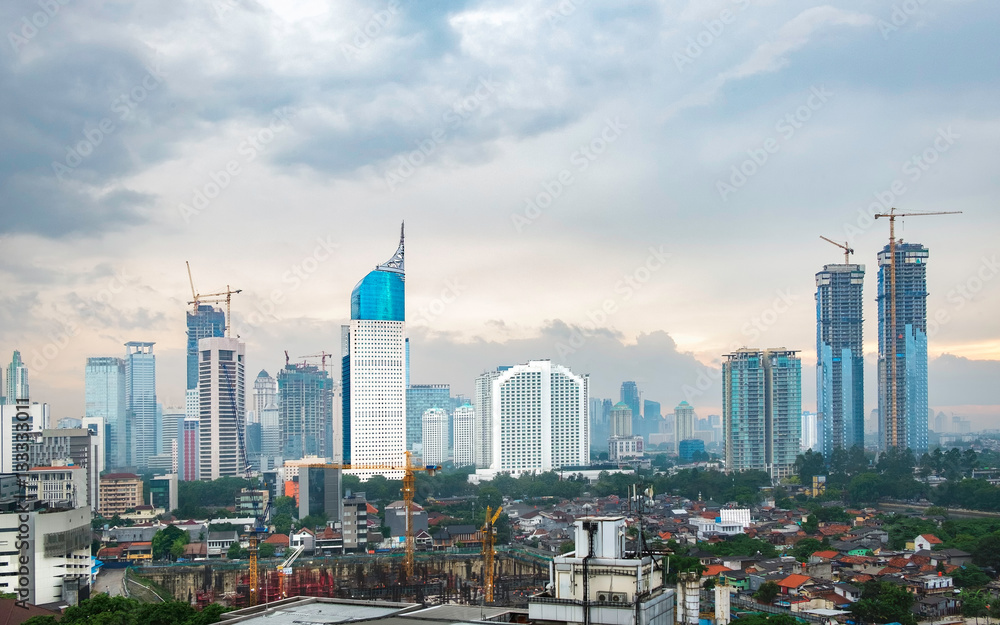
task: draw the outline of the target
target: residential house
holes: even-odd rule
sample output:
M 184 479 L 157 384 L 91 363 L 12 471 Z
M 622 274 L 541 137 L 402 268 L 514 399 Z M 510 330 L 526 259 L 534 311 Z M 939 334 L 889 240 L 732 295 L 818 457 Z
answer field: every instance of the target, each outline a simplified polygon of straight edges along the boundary
M 315 546 L 314 553 L 317 555 L 328 556 L 342 553 L 344 548 L 343 535 L 341 532 L 335 530 L 327 525 L 323 530 L 315 535 Z
M 913 541 L 906 544 L 906 548 L 913 551 L 932 550 L 934 546 L 942 543 L 942 540 L 931 534 L 917 536 Z
M 228 531 L 211 531 L 208 533 L 207 546 L 207 557 L 221 557 L 226 555 L 232 544 L 239 541 L 238 533 L 234 530 Z
M 305 554 L 310 554 L 314 553 L 315 547 L 315 532 L 307 528 L 302 528 L 293 531 L 289 538 L 289 549 L 295 549 L 302 545 Z

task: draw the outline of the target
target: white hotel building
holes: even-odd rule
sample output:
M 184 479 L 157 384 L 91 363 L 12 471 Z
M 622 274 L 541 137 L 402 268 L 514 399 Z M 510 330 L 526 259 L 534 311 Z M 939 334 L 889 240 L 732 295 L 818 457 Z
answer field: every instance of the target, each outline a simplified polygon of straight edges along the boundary
M 490 479 L 498 473 L 509 472 L 515 476 L 528 472 L 544 472 L 568 466 L 589 465 L 589 376 L 575 374 L 566 367 L 554 364 L 547 360 L 538 360 L 484 374 L 477 383 L 476 410 L 485 409 L 491 416 L 490 427 L 476 444 L 490 450 L 490 465 L 476 471 L 479 479 Z

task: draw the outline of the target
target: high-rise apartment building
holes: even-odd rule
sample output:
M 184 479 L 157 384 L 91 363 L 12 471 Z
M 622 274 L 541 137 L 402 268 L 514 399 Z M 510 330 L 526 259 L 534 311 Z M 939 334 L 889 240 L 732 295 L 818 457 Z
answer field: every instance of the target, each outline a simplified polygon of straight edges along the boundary
M 927 287 L 926 282 L 926 265 L 929 253 L 924 245 L 899 242 L 895 247 L 895 288 L 891 288 L 891 255 L 889 244 L 879 253 L 878 296 L 879 353 L 878 366 L 880 427 L 882 450 L 890 447 L 909 448 L 918 454 L 928 450 L 928 368 L 926 310 Z
M 643 414 L 645 419 L 652 419 L 658 426 L 658 420 L 662 418 L 660 402 L 649 400 L 643 400 Z
M 187 330 L 187 389 L 196 389 L 199 383 L 199 341 L 203 338 L 213 338 L 224 337 L 226 323 L 225 314 L 222 310 L 210 305 L 199 304 L 197 311 L 188 310 L 186 314 Z
M 829 264 L 816 274 L 817 348 L 817 423 L 823 430 L 816 435 L 821 441 L 823 455 L 829 459 L 834 449 L 864 445 L 863 307 L 862 291 L 865 269 L 861 264 Z
M 133 466 L 143 470 L 147 468 L 150 457 L 157 454 L 160 433 L 156 427 L 157 413 L 155 362 L 153 351 L 154 342 L 143 342 L 133 341 L 125 344 L 126 349 L 125 364 L 125 388 L 126 422 L 125 433 L 127 441 L 128 456 L 126 466 Z
M 115 469 L 129 466 L 130 446 L 128 435 L 129 430 L 126 416 L 125 389 L 125 360 L 114 357 L 92 357 L 87 359 L 85 371 L 85 418 L 103 418 L 105 443 L 104 450 L 106 468 Z
M 415 384 L 406 387 L 406 441 L 407 449 L 414 450 L 416 445 L 422 444 L 422 416 L 428 410 L 434 408 L 441 409 L 447 412 L 451 404 L 450 384 Z
M 613 406 L 610 415 L 610 437 L 624 437 L 632 435 L 632 409 L 624 402 L 619 402 Z
M 357 466 L 370 465 L 403 466 L 406 441 L 406 350 L 404 240 L 402 232 L 396 253 L 386 262 L 378 265 L 355 286 L 351 296 L 351 323 L 342 329 L 343 462 Z M 402 472 L 370 471 L 354 471 L 363 479 L 378 473 L 397 480 Z
M 277 380 L 278 394 L 281 399 L 279 405 L 279 424 L 282 440 L 281 456 L 288 461 L 309 456 L 332 459 L 334 455 L 333 444 L 334 435 L 333 412 L 333 382 L 329 373 L 314 365 L 290 363 L 279 371 Z
M 5 402 L 9 404 L 13 404 L 20 400 L 29 400 L 28 370 L 21 358 L 20 352 L 15 350 L 12 355 L 12 359 L 8 366 L 6 371 Z
M 456 408 L 453 414 L 453 462 L 455 467 L 463 467 L 475 464 L 475 445 L 474 441 L 475 421 L 475 409 L 471 404 L 467 403 Z
M 492 445 L 491 466 L 482 472 L 495 474 L 506 471 L 516 474 L 557 469 L 566 466 L 579 466 L 589 464 L 589 376 L 575 374 L 569 369 L 546 360 L 538 360 L 507 368 L 495 376 L 484 374 L 480 379 L 491 380 L 488 391 L 480 400 L 491 405 Z M 481 386 L 477 381 L 477 392 Z
M 260 421 L 260 415 L 265 408 L 271 404 L 277 404 L 277 391 L 278 387 L 276 379 L 271 377 L 266 370 L 261 370 L 254 381 L 253 392 L 253 410 L 256 416 L 256 420 Z
M 796 456 L 800 450 L 801 424 L 801 363 L 795 351 L 783 349 L 758 350 L 745 348 L 726 355 L 723 364 L 723 423 L 726 469 L 732 471 L 754 470 L 767 471 L 775 481 L 791 474 Z
M 492 400 L 493 384 L 510 366 L 504 366 L 492 371 L 488 371 L 480 375 L 476 381 L 473 402 L 475 414 L 474 424 L 475 458 L 475 464 L 478 469 L 489 469 L 492 464 L 493 442 L 493 405 Z
M 446 410 L 439 408 L 432 408 L 425 411 L 422 417 L 422 459 L 426 465 L 441 465 L 448 460 L 448 434 L 449 418 Z
M 206 338 L 199 340 L 199 391 L 200 405 L 199 428 L 199 480 L 214 480 L 220 477 L 242 475 L 245 470 L 239 448 L 239 434 L 245 426 L 245 344 L 237 338 L 224 337 L 220 338 Z
M 675 436 L 675 444 L 679 444 L 680 441 L 695 439 L 695 415 L 694 408 L 686 401 L 682 401 L 674 410 Z

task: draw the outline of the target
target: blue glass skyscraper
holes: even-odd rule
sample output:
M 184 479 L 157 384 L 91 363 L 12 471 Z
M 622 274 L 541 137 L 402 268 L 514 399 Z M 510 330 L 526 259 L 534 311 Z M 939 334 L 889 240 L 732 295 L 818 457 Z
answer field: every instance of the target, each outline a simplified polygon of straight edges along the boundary
M 198 367 L 199 359 L 198 341 L 203 338 L 216 338 L 225 336 L 225 313 L 221 310 L 210 305 L 199 304 L 197 312 L 187 311 L 186 317 L 187 325 L 187 390 L 198 388 L 199 371 Z
M 157 439 L 160 434 L 155 427 L 157 410 L 154 343 L 133 341 L 125 344 L 127 349 L 125 359 L 125 400 L 126 404 L 125 437 L 128 452 L 127 465 L 143 471 L 147 466 L 149 457 L 155 455 L 158 445 Z
M 834 449 L 864 445 L 864 438 L 863 305 L 862 292 L 865 268 L 856 264 L 829 264 L 816 274 L 817 354 L 817 411 L 820 424 L 821 450 L 828 460 Z
M 401 466 L 406 443 L 406 409 L 407 357 L 405 327 L 405 294 L 404 239 L 402 229 L 397 252 L 387 261 L 378 265 L 357 284 L 351 295 L 351 324 L 342 328 L 343 462 L 356 465 Z M 383 470 L 360 474 L 363 479 L 374 473 L 388 474 Z
M 878 255 L 879 268 L 878 281 L 879 356 L 878 360 L 880 435 L 882 448 L 895 447 L 912 449 L 916 454 L 928 450 L 928 394 L 926 304 L 927 293 L 926 276 L 926 263 L 930 252 L 921 244 L 898 242 L 895 248 L 895 288 L 890 292 L 891 253 L 889 244 Z M 893 321 L 891 297 L 895 300 L 895 325 Z

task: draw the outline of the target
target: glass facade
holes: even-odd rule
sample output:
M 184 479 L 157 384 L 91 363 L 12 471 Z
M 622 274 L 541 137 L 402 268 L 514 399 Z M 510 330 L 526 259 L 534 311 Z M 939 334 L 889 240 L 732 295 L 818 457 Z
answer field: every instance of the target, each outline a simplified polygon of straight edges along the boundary
M 333 458 L 333 408 L 332 379 L 328 373 L 313 365 L 289 364 L 278 373 L 277 384 L 281 400 L 279 406 L 279 424 L 282 440 L 281 456 L 287 460 L 299 459 L 307 456 L 317 456 L 321 458 Z
M 127 458 L 128 439 L 125 434 L 125 366 L 122 358 L 110 357 L 92 357 L 87 359 L 85 371 L 85 416 L 103 418 L 105 426 L 105 466 L 109 469 L 128 467 Z
M 351 320 L 372 320 L 405 321 L 405 299 L 404 276 L 401 272 L 377 269 L 368 274 L 353 290 L 351 296 Z
M 406 390 L 406 441 L 407 449 L 413 450 L 415 444 L 422 444 L 422 416 L 428 409 L 441 409 L 450 414 L 451 397 L 449 384 L 424 384 L 422 385 L 411 385 Z
M 199 375 L 198 368 L 198 341 L 202 338 L 223 337 L 225 332 L 225 312 L 210 305 L 199 305 L 198 312 L 187 311 L 187 389 L 197 389 Z
M 128 451 L 127 466 L 145 469 L 150 457 L 157 454 L 159 433 L 156 427 L 157 404 L 156 393 L 155 358 L 152 342 L 130 342 L 125 344 L 127 351 L 125 359 L 125 401 L 126 405 L 125 436 Z

